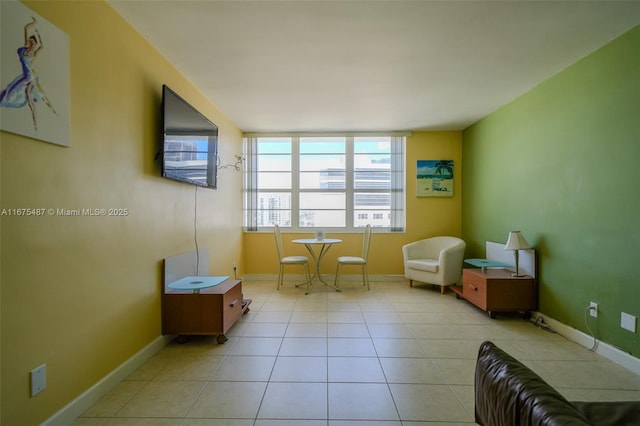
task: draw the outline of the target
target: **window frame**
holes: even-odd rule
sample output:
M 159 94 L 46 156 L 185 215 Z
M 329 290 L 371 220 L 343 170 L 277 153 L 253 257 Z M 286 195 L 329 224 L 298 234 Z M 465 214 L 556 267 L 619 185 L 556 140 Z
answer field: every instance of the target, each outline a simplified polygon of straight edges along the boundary
M 405 147 L 407 133 L 395 133 L 357 134 L 312 134 L 245 134 L 243 142 L 244 169 L 243 174 L 243 228 L 245 232 L 261 232 L 272 231 L 272 226 L 257 226 L 259 208 L 258 201 L 260 192 L 281 192 L 291 194 L 291 226 L 281 226 L 281 230 L 288 232 L 310 233 L 319 230 L 330 233 L 347 233 L 362 232 L 363 226 L 354 226 L 355 215 L 359 211 L 354 208 L 355 193 L 390 193 L 390 207 L 379 212 L 390 215 L 390 226 L 374 226 L 376 232 L 389 233 L 406 232 L 406 162 Z M 300 188 L 300 140 L 309 137 L 343 137 L 345 141 L 345 188 L 337 190 L 329 188 L 325 189 Z M 355 157 L 360 154 L 355 153 L 354 144 L 355 138 L 368 136 L 379 137 L 388 137 L 391 143 L 390 188 L 355 188 Z M 291 143 L 291 189 L 258 189 L 258 141 L 262 138 L 289 138 Z M 340 192 L 345 194 L 345 227 L 319 226 L 309 227 L 300 225 L 300 193 Z M 375 214 L 375 209 L 366 211 Z

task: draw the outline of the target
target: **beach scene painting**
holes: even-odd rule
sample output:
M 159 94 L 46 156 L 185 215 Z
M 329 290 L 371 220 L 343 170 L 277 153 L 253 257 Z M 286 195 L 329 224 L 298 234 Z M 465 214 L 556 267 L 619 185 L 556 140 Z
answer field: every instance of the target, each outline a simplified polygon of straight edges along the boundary
M 0 130 L 17 134 L 63 146 L 70 146 L 70 112 L 69 47 L 68 36 L 55 26 L 18 1 L 1 0 L 0 5 L 1 11 L 0 44 Z
M 417 160 L 417 168 L 416 172 L 417 184 L 417 197 L 453 197 L 454 160 Z

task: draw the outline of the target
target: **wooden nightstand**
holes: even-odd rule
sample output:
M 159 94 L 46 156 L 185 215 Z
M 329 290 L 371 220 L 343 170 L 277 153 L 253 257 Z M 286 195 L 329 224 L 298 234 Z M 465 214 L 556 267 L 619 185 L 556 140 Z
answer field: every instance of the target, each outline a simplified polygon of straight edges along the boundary
M 537 310 L 537 284 L 535 278 L 530 276 L 514 277 L 511 271 L 504 269 L 485 269 L 465 268 L 463 271 L 462 286 L 451 286 L 457 297 L 462 297 L 488 313 L 491 318 L 495 318 L 497 311 L 522 311 L 527 319 L 532 311 Z
M 162 334 L 167 335 L 177 334 L 180 340 L 185 340 L 184 335 L 217 335 L 217 343 L 224 343 L 227 339 L 225 335 L 228 331 L 243 314 L 248 311 L 248 301 L 243 301 L 241 280 L 228 279 L 217 286 L 205 288 L 196 293 L 190 290 L 164 290 L 162 297 Z

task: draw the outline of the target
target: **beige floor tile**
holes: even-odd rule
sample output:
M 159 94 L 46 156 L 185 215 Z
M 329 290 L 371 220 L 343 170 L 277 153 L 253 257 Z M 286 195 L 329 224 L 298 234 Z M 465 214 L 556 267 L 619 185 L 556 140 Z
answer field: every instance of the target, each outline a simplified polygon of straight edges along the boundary
M 299 420 L 301 419 L 291 420 L 279 419 L 277 420 L 259 419 L 255 422 L 255 426 L 327 426 L 327 420 Z
M 250 419 L 254 419 L 258 411 L 267 383 L 265 382 L 210 382 L 206 386 L 185 417 L 194 418 Z
M 216 356 L 225 355 L 234 344 L 235 343 L 231 339 L 224 344 L 219 344 L 216 342 L 217 336 L 213 335 L 209 335 L 205 336 L 186 336 L 186 342 L 182 344 L 172 342 L 171 346 L 176 349 L 179 356 L 186 355 L 203 355 Z
M 115 416 L 120 417 L 184 417 L 187 412 L 202 390 L 206 382 L 173 381 L 152 381 L 124 406 Z
M 72 426 L 106 426 L 111 420 L 110 418 L 106 418 L 84 417 L 78 417 L 73 421 Z
M 208 380 L 224 357 L 221 356 L 197 355 L 186 354 L 175 359 L 175 361 L 167 365 L 154 377 L 154 381 L 199 381 Z
M 179 426 L 253 426 L 253 419 L 183 419 Z
M 297 302 L 294 307 L 294 311 L 299 312 L 327 312 L 328 308 L 328 303 L 324 301 L 307 301 L 303 300 Z
M 443 376 L 430 359 L 424 358 L 379 358 L 388 383 L 411 383 L 434 384 L 445 384 L 446 382 Z
M 613 390 L 607 389 L 589 389 L 559 388 L 555 389 L 564 396 L 568 401 L 640 401 L 640 390 L 621 390 L 617 389 Z
M 328 323 L 364 323 L 364 315 L 360 312 L 350 312 L 328 312 Z
M 328 334 L 327 329 L 327 324 L 323 323 L 289 323 L 285 333 L 285 337 L 316 337 L 320 338 L 327 337 Z
M 456 385 L 449 386 L 455 394 L 459 400 L 465 408 L 471 419 L 475 418 L 474 414 L 475 400 L 475 391 L 474 386 Z
M 480 345 L 482 344 L 483 340 L 428 339 L 420 339 L 419 342 L 426 355 L 431 358 L 440 358 L 451 359 L 456 358 L 471 359 L 475 360 L 477 357 Z
M 365 311 L 363 312 L 366 323 L 371 324 L 401 324 L 403 323 L 402 319 L 398 313 L 394 312 Z
M 379 357 L 425 357 L 425 353 L 416 339 L 404 339 L 374 338 L 373 340 L 376 351 Z
M 181 425 L 181 419 L 159 418 L 115 418 L 109 420 L 106 424 L 106 426 L 176 426 Z
M 367 338 L 328 338 L 328 356 L 362 356 L 367 357 L 376 356 L 375 348 L 371 339 Z
M 468 422 L 436 422 L 428 421 L 430 422 L 407 421 L 403 421 L 402 424 L 404 426 L 477 426 L 477 423 L 472 421 Z
M 372 338 L 412 338 L 414 337 L 411 331 L 407 325 L 403 324 L 367 324 L 368 328 Z
M 295 306 L 295 301 L 267 301 L 259 308 L 259 312 L 278 311 L 285 311 L 292 312 Z M 251 310 L 255 309 L 252 301 Z
M 272 356 L 227 356 L 219 366 L 211 378 L 212 381 L 268 381 L 271 375 L 276 358 Z
M 386 302 L 374 301 L 363 301 L 359 303 L 360 309 L 364 312 L 395 312 L 395 311 L 391 303 Z
M 254 355 L 258 356 L 262 355 L 267 356 L 271 355 L 275 356 L 278 352 L 283 339 L 274 337 L 241 337 L 236 339 L 236 342 L 233 348 L 229 353 L 231 355 Z
M 476 359 L 432 359 L 432 360 L 443 376 L 448 384 L 453 385 L 473 385 L 475 372 L 476 363 Z
M 452 336 L 448 329 L 444 325 L 428 324 L 408 324 L 407 326 L 413 336 L 418 339 L 444 339 L 451 338 L 455 339 L 456 337 Z
M 85 417 L 112 417 L 129 401 L 145 387 L 148 382 L 144 381 L 131 381 L 127 380 L 122 382 L 119 384 L 85 412 L 82 416 Z
M 327 338 L 304 338 L 284 338 L 278 356 L 327 356 Z
M 636 390 L 640 390 L 640 376 L 631 373 L 627 370 L 608 361 L 531 361 L 530 364 L 532 369 L 538 373 L 542 378 L 554 387 L 604 389 Z
M 329 383 L 329 418 L 339 420 L 399 420 L 398 414 L 392 397 L 387 384 L 367 383 Z
M 258 415 L 258 419 L 304 419 L 308 420 L 319 419 L 326 419 L 327 413 L 327 383 L 278 383 L 270 382 L 265 393 Z
M 345 324 L 343 323 L 329 323 L 328 326 L 328 337 L 345 337 L 366 338 L 370 337 L 368 328 L 366 324 L 350 323 Z
M 481 341 L 490 340 L 537 373 L 569 400 L 603 401 L 640 400 L 640 377 L 557 334 L 547 332 L 516 313 L 500 313 L 495 319 L 448 291 L 445 295 L 425 284 L 410 288 L 407 282 L 372 282 L 371 291 L 366 291 L 359 283 L 345 280 L 342 293 L 318 284 L 308 296 L 289 279 L 285 287 L 278 292 L 274 281 L 243 282 L 243 294 L 253 300 L 250 312 L 242 317 L 227 334 L 226 344 L 216 344 L 216 336 L 190 336 L 183 345 L 173 341 L 146 362 L 75 421 L 74 426 L 399 426 L 473 426 L 475 360 Z
M 329 302 L 327 308 L 327 312 L 361 312 L 360 306 L 358 303 L 348 302 Z
M 309 357 L 311 356 L 297 357 L 279 356 L 276 361 L 270 380 L 273 382 L 327 382 L 327 357 Z
M 345 420 L 329 420 L 328 426 L 402 426 L 402 422 L 398 421 L 388 421 L 366 420 L 357 420 L 353 421 Z M 411 424 L 406 426 L 412 426 Z
M 473 419 L 466 410 L 455 394 L 449 386 L 443 385 L 411 384 L 391 384 L 390 386 L 393 397 L 396 402 L 402 420 L 459 422 L 472 421 Z
M 385 377 L 377 357 L 328 357 L 328 382 L 341 382 L 345 383 L 354 382 L 372 382 L 385 383 Z
M 151 380 L 163 369 L 175 359 L 175 355 L 170 357 L 161 355 L 164 352 L 160 351 L 160 352 L 148 360 L 127 377 L 127 380 L 135 380 L 142 381 Z
M 288 323 L 292 315 L 292 311 L 266 311 L 262 310 L 258 312 L 252 322 L 253 323 Z
M 255 323 L 248 324 L 245 330 L 242 334 L 243 337 L 284 337 L 288 325 L 286 322 L 280 323 L 257 323 L 253 322 Z
M 291 322 L 298 323 L 326 323 L 328 318 L 328 313 L 325 311 L 294 311 L 291 317 Z

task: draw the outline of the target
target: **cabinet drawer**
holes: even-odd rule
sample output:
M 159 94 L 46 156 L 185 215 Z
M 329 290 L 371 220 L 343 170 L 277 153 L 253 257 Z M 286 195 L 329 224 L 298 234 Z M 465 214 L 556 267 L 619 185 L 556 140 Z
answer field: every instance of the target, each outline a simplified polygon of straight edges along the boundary
M 482 309 L 486 309 L 487 291 L 486 280 L 470 271 L 464 270 L 463 273 L 463 294 L 464 298 Z
M 239 283 L 227 291 L 223 296 L 222 334 L 225 334 L 231 327 L 242 315 L 242 285 Z
M 223 311 L 232 310 L 239 308 L 241 309 L 242 299 L 242 289 L 240 283 L 223 294 Z

